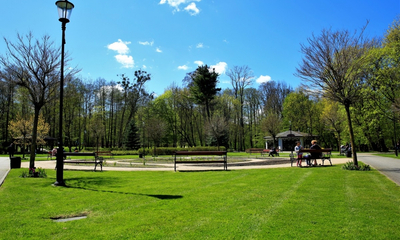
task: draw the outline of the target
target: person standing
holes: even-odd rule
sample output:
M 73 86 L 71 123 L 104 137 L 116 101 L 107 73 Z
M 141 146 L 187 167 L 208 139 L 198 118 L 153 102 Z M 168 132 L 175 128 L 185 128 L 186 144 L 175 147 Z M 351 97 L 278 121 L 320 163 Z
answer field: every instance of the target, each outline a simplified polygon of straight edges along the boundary
M 14 156 L 14 145 L 12 142 L 8 148 L 9 156 L 10 158 Z
M 304 148 L 302 147 L 300 141 L 298 141 L 297 140 L 296 145 L 294 149 L 297 154 L 297 165 L 298 167 L 302 167 L 301 162 L 302 164 L 302 153 L 298 151 L 300 151 L 300 150 Z

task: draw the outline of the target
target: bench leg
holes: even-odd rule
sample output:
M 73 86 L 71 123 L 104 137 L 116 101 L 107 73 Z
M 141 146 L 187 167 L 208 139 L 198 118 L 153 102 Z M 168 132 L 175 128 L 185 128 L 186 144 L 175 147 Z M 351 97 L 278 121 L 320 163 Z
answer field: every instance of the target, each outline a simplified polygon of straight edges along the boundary
M 175 154 L 174 161 L 174 170 L 176 173 L 176 156 Z
M 224 170 L 228 171 L 227 170 L 227 158 L 225 155 L 224 160 Z

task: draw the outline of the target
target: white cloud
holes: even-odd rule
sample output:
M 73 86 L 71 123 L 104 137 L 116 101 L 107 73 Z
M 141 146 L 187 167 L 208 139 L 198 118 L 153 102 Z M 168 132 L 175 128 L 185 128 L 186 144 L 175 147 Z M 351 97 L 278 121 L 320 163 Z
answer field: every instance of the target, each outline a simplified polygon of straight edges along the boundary
M 156 48 L 156 52 L 161 53 L 162 53 L 162 50 L 160 48 Z
M 189 4 L 183 9 L 188 12 L 192 15 L 197 15 L 200 11 L 194 2 L 199 2 L 202 0 L 160 0 L 159 4 L 164 4 L 166 3 L 172 7 L 174 7 L 175 8 L 173 12 L 178 12 L 180 11 L 180 7 L 178 7 L 182 4 Z
M 129 51 L 130 51 L 128 45 L 132 42 L 125 42 L 120 39 L 118 39 L 118 41 L 108 45 L 107 48 L 111 50 L 115 51 L 118 53 L 115 57 L 115 58 L 117 61 L 117 62 L 121 63 L 123 68 L 133 68 L 134 66 L 134 61 L 132 56 L 128 55 Z
M 197 48 L 203 48 L 204 47 L 203 43 L 198 43 L 196 47 Z
M 181 70 L 187 70 L 188 68 L 188 66 L 186 65 L 181 65 L 183 66 L 178 66 L 178 69 Z
M 210 66 L 210 70 L 211 70 L 215 69 L 215 73 L 216 72 L 219 74 L 225 74 L 227 67 L 228 66 L 226 62 L 220 62 L 215 65 Z
M 154 44 L 154 41 L 148 42 L 150 41 L 144 41 L 146 42 L 139 41 L 139 44 L 146 46 L 148 45 L 151 46 Z
M 115 56 L 116 60 L 123 65 L 123 68 L 133 68 L 134 66 L 134 61 L 132 56 L 125 55 L 121 54 Z
M 108 45 L 108 49 L 113 50 L 118 52 L 118 54 L 125 54 L 129 53 L 129 49 L 127 45 L 128 45 L 132 42 L 124 42 L 120 39 L 118 39 L 118 41 Z
M 267 75 L 266 76 L 260 75 L 260 77 L 256 79 L 256 82 L 260 84 L 263 83 L 270 81 L 271 81 L 271 77 Z
M 147 66 L 145 65 L 142 66 L 143 69 L 147 69 Z
M 199 66 L 205 65 L 204 64 L 204 62 L 202 61 L 195 61 L 194 63 L 198 65 Z
M 190 3 L 186 8 L 183 9 L 186 10 L 188 13 L 189 11 L 189 14 L 193 16 L 199 14 L 200 10 L 199 10 L 194 2 Z
M 115 85 L 114 89 L 115 88 L 120 91 L 123 91 L 123 86 L 122 88 L 121 84 L 119 84 Z

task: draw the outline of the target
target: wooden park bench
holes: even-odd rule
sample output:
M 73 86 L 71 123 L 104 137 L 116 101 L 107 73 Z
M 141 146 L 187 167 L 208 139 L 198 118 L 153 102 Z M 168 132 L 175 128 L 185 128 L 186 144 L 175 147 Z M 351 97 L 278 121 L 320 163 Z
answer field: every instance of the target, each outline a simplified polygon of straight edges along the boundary
M 96 154 L 97 157 L 101 157 L 108 156 L 109 158 L 113 158 L 113 156 L 111 152 L 112 151 L 97 151 Z
M 270 152 L 269 151 L 268 149 L 258 148 L 249 148 L 248 150 L 247 148 L 245 152 L 250 154 L 255 153 L 260 153 L 261 155 L 262 156 Z
M 93 156 L 94 158 L 94 160 L 83 160 L 85 159 L 77 160 L 64 160 L 64 163 L 85 164 L 95 164 L 94 171 L 96 171 L 97 165 L 100 165 L 102 172 L 103 161 L 103 157 L 101 157 L 97 156 L 95 152 L 64 152 L 64 158 L 66 157 L 69 156 Z
M 176 172 L 176 164 L 194 164 L 203 163 L 201 164 L 208 163 L 223 163 L 224 169 L 225 170 L 227 170 L 227 151 L 176 151 L 174 154 L 174 169 Z M 177 159 L 177 156 L 221 156 L 221 158 L 219 159 L 215 159 L 207 160 L 209 159 L 204 160 L 195 159 L 188 160 L 186 159 Z
M 319 159 L 322 160 L 322 165 L 324 165 L 324 161 L 327 160 L 329 161 L 331 166 L 332 166 L 331 157 L 331 153 L 332 149 L 330 148 L 326 148 L 328 149 L 303 149 L 299 150 L 299 153 L 303 153 L 302 157 L 301 158 L 295 157 L 295 153 L 292 153 L 290 154 L 291 166 L 293 166 L 293 162 L 294 162 L 300 159 L 303 161 L 304 160 L 311 160 L 309 161 L 315 160 L 315 161 Z M 311 157 L 311 156 L 307 158 L 304 153 L 319 153 L 319 157 L 318 158 L 314 157 Z

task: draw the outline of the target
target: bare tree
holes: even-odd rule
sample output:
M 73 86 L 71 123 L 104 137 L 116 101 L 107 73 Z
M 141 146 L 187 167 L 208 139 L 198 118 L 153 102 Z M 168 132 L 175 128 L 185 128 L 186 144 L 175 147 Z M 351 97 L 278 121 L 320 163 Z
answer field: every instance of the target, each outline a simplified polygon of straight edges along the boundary
M 34 39 L 33 34 L 31 32 L 25 36 L 18 34 L 16 44 L 4 38 L 6 45 L 6 54 L 0 57 L 0 65 L 5 73 L 1 76 L 8 81 L 24 88 L 29 92 L 30 101 L 34 106 L 34 119 L 32 137 L 32 142 L 30 160 L 30 168 L 34 167 L 35 154 L 39 114 L 42 107 L 47 103 L 53 100 L 57 97 L 57 90 L 60 83 L 59 72 L 61 62 L 60 55 L 60 47 L 55 48 L 48 35 L 43 36 L 41 39 Z M 71 69 L 66 75 L 67 82 L 71 75 L 77 72 L 77 69 Z M 69 60 L 68 55 L 64 61 L 67 66 Z
M 270 112 L 267 117 L 262 120 L 261 123 L 261 129 L 263 132 L 271 135 L 273 139 L 274 147 L 277 147 L 276 137 L 279 133 L 281 129 L 281 123 L 282 121 L 280 117 L 277 113 L 271 112 Z
M 153 117 L 149 119 L 145 127 L 146 129 L 147 134 L 149 138 L 153 143 L 154 150 L 153 153 L 154 156 L 157 156 L 157 149 L 156 151 L 157 146 L 159 146 L 163 139 L 166 133 L 166 124 L 160 119 L 156 117 Z
M 228 142 L 229 134 L 228 129 L 229 131 L 229 127 L 227 119 L 223 116 L 219 116 L 215 114 L 211 118 L 205 125 L 205 131 L 208 136 L 211 140 L 210 142 L 213 144 L 215 143 L 217 144 L 218 150 L 221 145 L 225 145 L 225 147 L 227 146 Z
M 89 129 L 90 131 L 90 135 L 95 139 L 96 143 L 95 145 L 97 150 L 95 151 L 99 151 L 99 140 L 100 140 L 104 137 L 105 133 L 105 131 L 103 127 L 102 126 L 103 121 L 102 118 L 102 112 L 101 107 L 95 107 L 92 117 L 90 120 Z
M 231 80 L 231 82 L 234 92 L 235 98 L 239 100 L 238 122 L 240 127 L 239 134 L 239 150 L 244 150 L 245 145 L 244 130 L 244 115 L 243 111 L 244 105 L 244 92 L 245 88 L 251 85 L 254 77 L 252 70 L 247 66 L 234 66 L 233 68 L 228 70 L 227 75 Z
M 357 156 L 356 156 L 354 136 L 350 113 L 350 107 L 362 98 L 361 90 L 364 86 L 364 75 L 362 68 L 366 58 L 365 54 L 370 48 L 372 44 L 363 35 L 366 25 L 359 34 L 355 31 L 353 34 L 346 30 L 339 31 L 323 30 L 319 36 L 312 35 L 308 40 L 308 45 L 301 44 L 301 51 L 304 55 L 303 60 L 299 67 L 295 75 L 306 81 L 306 87 L 313 93 L 323 96 L 344 106 L 346 111 L 352 147 L 353 159 L 354 164 L 358 166 Z
M 122 110 L 122 116 L 120 120 L 119 127 L 118 146 L 122 146 L 123 136 L 124 129 L 127 127 L 131 119 L 133 119 L 136 113 L 139 106 L 145 102 L 151 100 L 153 97 L 153 93 L 148 93 L 145 88 L 145 83 L 151 79 L 151 75 L 145 71 L 141 70 L 136 70 L 134 73 L 134 79 L 130 81 L 130 78 L 124 74 L 120 74 L 121 81 L 117 82 L 123 89 L 123 100 L 124 104 Z M 127 111 L 129 114 L 127 120 L 124 116 Z
M 284 82 L 268 81 L 269 82 L 262 83 L 259 87 L 259 91 L 261 95 L 262 102 L 264 103 L 264 112 L 269 112 L 271 111 L 281 116 L 282 116 L 284 102 L 287 96 L 292 92 L 293 92 L 293 89 L 285 83 Z

